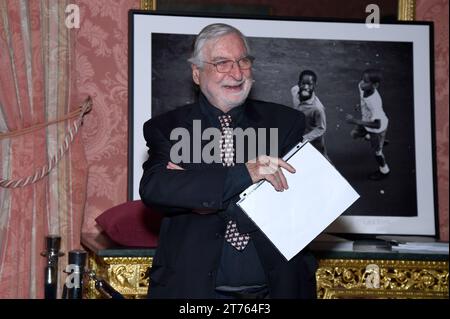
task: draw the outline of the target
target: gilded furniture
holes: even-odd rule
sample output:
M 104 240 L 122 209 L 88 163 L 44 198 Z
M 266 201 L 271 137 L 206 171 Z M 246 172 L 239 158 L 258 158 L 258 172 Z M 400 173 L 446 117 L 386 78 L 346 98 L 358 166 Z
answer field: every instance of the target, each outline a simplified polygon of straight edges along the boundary
M 82 245 L 88 252 L 88 258 L 87 267 L 95 272 L 96 276 L 106 280 L 112 287 L 127 298 L 145 298 L 149 283 L 148 270 L 150 269 L 155 249 L 149 248 L 115 247 L 117 246 L 104 235 L 82 234 Z M 95 283 L 91 279 L 86 285 L 85 297 L 89 299 L 98 299 L 103 297 L 95 288 Z
M 448 298 L 448 268 L 448 253 L 402 252 L 377 249 L 361 251 L 340 251 L 323 249 L 313 251 L 319 261 L 319 268 L 316 274 L 318 299 L 377 298 L 428 298 L 437 299 Z M 88 261 L 88 268 L 95 271 L 98 276 L 103 278 L 127 298 L 145 298 L 149 282 L 148 271 L 151 265 L 155 250 L 150 248 L 117 247 L 103 235 L 83 234 L 82 239 L 82 244 L 89 254 Z M 94 286 L 94 284 L 91 280 L 87 285 L 86 298 L 103 298 Z
M 374 249 L 370 251 L 359 252 L 349 251 L 315 251 L 316 256 L 319 260 L 319 268 L 316 274 L 318 299 L 365 298 L 375 299 L 380 298 L 423 299 L 437 299 L 448 298 L 448 271 L 449 267 L 448 260 L 448 254 L 441 254 L 422 252 L 409 252 L 387 251 Z

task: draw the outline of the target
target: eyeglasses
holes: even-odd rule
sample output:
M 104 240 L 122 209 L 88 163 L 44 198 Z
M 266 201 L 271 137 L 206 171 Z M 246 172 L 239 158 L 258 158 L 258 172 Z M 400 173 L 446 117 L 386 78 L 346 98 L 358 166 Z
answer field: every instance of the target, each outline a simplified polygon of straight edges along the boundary
M 251 56 L 241 57 L 240 59 L 235 61 L 231 60 L 223 60 L 216 62 L 212 62 L 202 61 L 205 63 L 213 65 L 216 69 L 217 72 L 222 73 L 227 73 L 231 71 L 235 63 L 238 65 L 241 70 L 246 70 L 251 68 L 254 60 L 255 58 Z

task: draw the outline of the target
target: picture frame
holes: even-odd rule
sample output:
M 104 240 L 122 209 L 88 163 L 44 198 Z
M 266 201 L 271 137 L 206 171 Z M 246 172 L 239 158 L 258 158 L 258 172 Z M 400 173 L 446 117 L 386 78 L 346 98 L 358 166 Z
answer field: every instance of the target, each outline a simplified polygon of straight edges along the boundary
M 297 83 L 299 71 L 306 68 L 316 70 L 318 75 L 317 93 L 327 110 L 327 130 L 326 141 L 331 161 L 360 194 L 362 198 L 325 230 L 330 233 L 412 235 L 437 236 L 436 171 L 434 129 L 433 24 L 428 22 L 397 22 L 371 27 L 360 21 L 301 20 L 277 17 L 226 17 L 153 12 L 131 9 L 129 18 L 129 200 L 139 199 L 139 181 L 142 175 L 142 163 L 146 160 L 147 149 L 143 134 L 143 124 L 151 117 L 195 100 L 196 94 L 187 60 L 194 36 L 209 23 L 227 23 L 240 29 L 249 39 L 250 46 L 258 49 L 251 53 L 256 56 L 254 68 L 255 84 L 250 97 L 291 106 L 290 88 Z M 384 181 L 368 181 L 365 173 L 378 167 L 366 141 L 354 141 L 350 135 L 351 127 L 345 120 L 345 114 L 357 114 L 354 107 L 360 102 L 357 88 L 363 69 L 378 68 L 384 72 L 380 90 L 389 120 L 388 145 L 383 149 L 392 172 Z
M 246 14 L 251 10 L 253 14 L 258 14 L 262 11 L 269 11 L 273 15 L 272 9 L 270 5 L 254 5 L 250 2 L 243 4 L 230 7 L 229 1 L 217 2 L 211 4 L 205 1 L 204 3 L 189 3 L 182 0 L 178 1 L 168 0 L 140 0 L 140 9 L 145 10 L 187 11 L 191 11 L 196 8 L 196 12 L 212 12 L 216 11 L 229 13 L 232 8 L 233 13 Z M 389 0 L 379 0 L 375 2 L 381 9 L 383 17 L 391 17 L 396 16 L 399 21 L 411 21 L 415 20 L 415 0 L 399 0 L 395 1 Z M 348 8 L 340 6 L 340 9 L 344 12 L 337 12 L 335 7 L 322 2 L 315 5 L 313 11 L 308 13 L 313 15 L 313 17 L 321 17 L 345 19 L 352 18 L 363 18 L 353 16 L 355 7 L 349 4 Z M 303 1 L 302 11 L 303 17 L 310 17 L 312 15 L 305 15 L 304 7 L 310 8 L 311 5 L 317 3 L 313 0 Z M 361 6 L 367 6 L 367 4 L 361 3 Z M 290 11 L 295 15 L 295 11 Z

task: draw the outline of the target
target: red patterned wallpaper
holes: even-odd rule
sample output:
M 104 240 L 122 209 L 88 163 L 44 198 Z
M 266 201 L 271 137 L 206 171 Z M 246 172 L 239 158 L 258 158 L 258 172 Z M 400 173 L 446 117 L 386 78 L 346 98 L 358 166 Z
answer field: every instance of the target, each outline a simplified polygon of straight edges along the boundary
M 91 95 L 94 102 L 93 110 L 86 118 L 82 132 L 89 168 L 87 205 L 86 203 L 83 231 L 96 232 L 96 224 L 94 219 L 105 210 L 127 200 L 127 152 L 128 84 L 127 80 L 128 66 L 128 10 L 132 8 L 139 8 L 140 0 L 122 0 L 118 1 L 92 0 L 77 0 L 76 2 L 80 7 L 80 28 L 77 32 L 76 45 L 77 83 L 80 96 Z
M 81 10 L 81 26 L 77 34 L 76 56 L 77 62 L 77 77 L 78 89 L 81 95 L 91 95 L 94 99 L 94 107 L 92 113 L 87 117 L 82 131 L 89 166 L 88 187 L 88 194 L 83 231 L 96 232 L 95 218 L 105 210 L 127 200 L 127 49 L 127 15 L 129 9 L 139 7 L 139 0 L 106 1 L 102 0 L 77 0 Z M 449 213 L 448 182 L 449 165 L 448 158 L 448 84 L 448 23 L 449 19 L 448 8 L 448 0 L 417 0 L 417 20 L 428 20 L 435 21 L 436 89 L 436 120 L 439 198 L 440 224 L 441 239 L 448 240 L 448 217 Z
M 437 158 L 438 180 L 439 212 L 440 234 L 442 240 L 449 240 L 449 171 L 449 0 L 416 0 L 416 20 L 423 20 L 434 21 L 435 57 L 435 89 L 436 111 L 436 140 Z

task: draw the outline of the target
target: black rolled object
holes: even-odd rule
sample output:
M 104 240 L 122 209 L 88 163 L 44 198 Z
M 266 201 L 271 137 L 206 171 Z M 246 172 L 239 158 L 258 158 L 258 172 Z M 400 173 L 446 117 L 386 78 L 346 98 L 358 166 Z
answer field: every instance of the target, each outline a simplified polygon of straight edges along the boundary
M 86 260 L 87 255 L 86 251 L 82 250 L 73 250 L 68 252 L 68 264 L 66 270 L 68 274 L 65 285 L 65 296 L 69 299 L 83 299 L 83 279 Z

